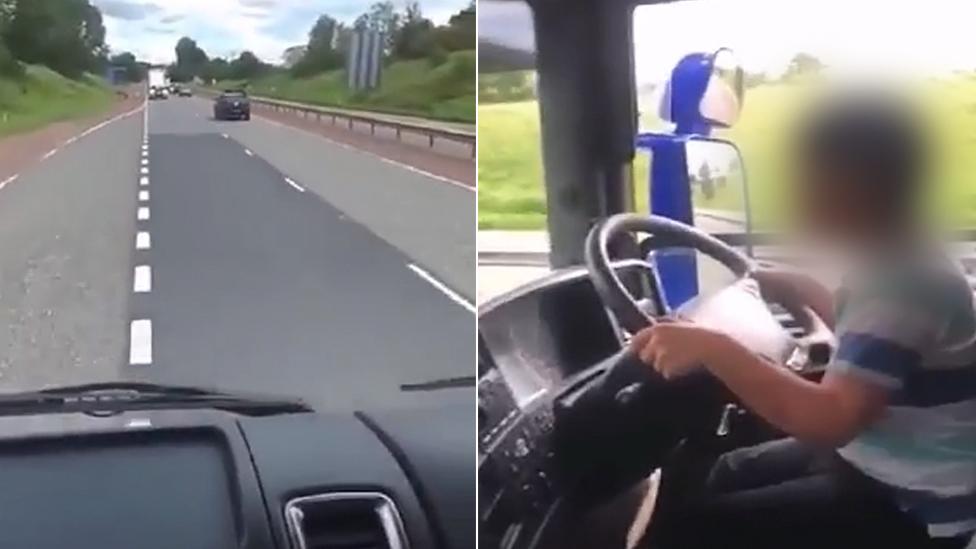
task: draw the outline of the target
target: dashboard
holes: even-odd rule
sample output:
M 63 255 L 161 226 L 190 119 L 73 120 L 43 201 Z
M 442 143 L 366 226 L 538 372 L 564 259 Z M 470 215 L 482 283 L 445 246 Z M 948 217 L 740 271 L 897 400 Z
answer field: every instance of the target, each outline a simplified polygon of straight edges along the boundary
M 436 548 L 455 549 L 475 547 L 475 481 L 471 466 L 471 390 L 464 390 L 465 397 L 427 408 L 373 413 L 326 414 L 306 413 L 251 417 L 213 410 L 163 410 L 126 412 L 102 418 L 77 413 L 0 417 L 0 508 L 0 547 L 153 548 L 215 549 L 228 548 Z
M 532 547 L 541 543 L 537 537 L 546 530 L 545 525 L 557 515 L 560 503 L 560 480 L 551 443 L 555 427 L 553 401 L 559 393 L 589 374 L 595 365 L 620 352 L 625 335 L 600 300 L 584 268 L 572 268 L 554 273 L 486 303 L 479 310 L 479 341 L 478 418 L 480 547 Z M 635 272 L 644 268 L 637 264 L 620 267 Z

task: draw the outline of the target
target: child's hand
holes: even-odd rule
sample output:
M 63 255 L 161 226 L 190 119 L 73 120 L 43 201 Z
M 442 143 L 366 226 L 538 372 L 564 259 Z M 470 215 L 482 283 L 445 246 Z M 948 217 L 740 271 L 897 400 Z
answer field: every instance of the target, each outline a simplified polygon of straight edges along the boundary
M 631 349 L 640 356 L 641 361 L 651 366 L 661 374 L 666 380 L 683 375 L 715 359 L 724 355 L 729 346 L 735 344 L 728 336 L 722 333 L 702 327 L 686 321 L 665 321 L 640 331 L 632 339 L 630 343 Z

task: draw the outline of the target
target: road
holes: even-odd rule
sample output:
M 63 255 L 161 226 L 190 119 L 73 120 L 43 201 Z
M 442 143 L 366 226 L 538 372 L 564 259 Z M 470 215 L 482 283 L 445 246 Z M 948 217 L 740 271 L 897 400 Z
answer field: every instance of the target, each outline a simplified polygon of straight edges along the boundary
M 301 396 L 321 409 L 412 405 L 430 395 L 400 392 L 399 385 L 472 374 L 474 355 L 474 193 L 467 188 L 257 117 L 249 122 L 218 122 L 210 119 L 209 104 L 200 98 L 162 100 L 65 145 L 0 191 L 0 324 L 8 328 L 0 335 L 0 391 L 92 381 L 137 380 Z

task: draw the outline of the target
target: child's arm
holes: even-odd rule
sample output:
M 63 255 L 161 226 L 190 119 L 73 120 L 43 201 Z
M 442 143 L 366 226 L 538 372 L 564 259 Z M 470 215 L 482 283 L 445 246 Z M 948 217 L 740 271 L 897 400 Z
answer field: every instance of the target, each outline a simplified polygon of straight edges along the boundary
M 844 445 L 882 414 L 886 406 L 888 392 L 886 388 L 851 375 L 829 372 L 820 384 L 806 380 L 785 368 L 762 359 L 725 334 L 682 322 L 662 323 L 641 332 L 633 338 L 632 345 L 643 361 L 651 365 L 666 378 L 675 377 L 698 365 L 703 365 L 718 378 L 752 411 L 789 435 L 814 444 L 836 447 Z
M 832 292 L 812 277 L 800 271 L 781 268 L 770 268 L 759 270 L 753 275 L 767 299 L 782 303 L 803 303 L 808 305 L 829 327 L 833 328 L 835 324 L 834 299 Z

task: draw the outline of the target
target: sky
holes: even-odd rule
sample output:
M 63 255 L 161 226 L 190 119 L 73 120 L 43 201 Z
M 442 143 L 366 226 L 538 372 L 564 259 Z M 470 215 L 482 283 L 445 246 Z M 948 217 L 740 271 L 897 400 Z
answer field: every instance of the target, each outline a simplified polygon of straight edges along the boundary
M 720 47 L 731 47 L 745 68 L 751 72 L 781 73 L 795 54 L 801 51 L 812 53 L 840 71 L 855 71 L 867 68 L 880 72 L 907 72 L 942 73 L 955 70 L 976 70 L 976 40 L 971 39 L 976 18 L 976 2 L 969 0 L 686 0 L 679 2 L 638 7 L 634 13 L 635 68 L 638 84 L 662 81 L 683 54 L 698 51 L 712 51 Z M 479 5 L 479 31 L 482 37 L 507 45 L 524 49 L 533 47 L 531 16 L 527 7 L 522 3 L 482 1 Z
M 211 56 L 235 56 L 244 50 L 251 50 L 266 62 L 279 63 L 284 50 L 290 46 L 306 44 L 308 32 L 319 15 L 324 13 L 349 24 L 369 7 L 371 0 L 89 0 L 101 10 L 107 31 L 107 41 L 113 52 L 130 51 L 139 59 L 155 63 L 167 63 L 175 61 L 174 47 L 181 36 L 190 36 Z M 446 23 L 451 15 L 467 6 L 467 0 L 420 0 L 424 15 L 438 24 Z M 394 4 L 401 10 L 406 0 L 394 0 Z

